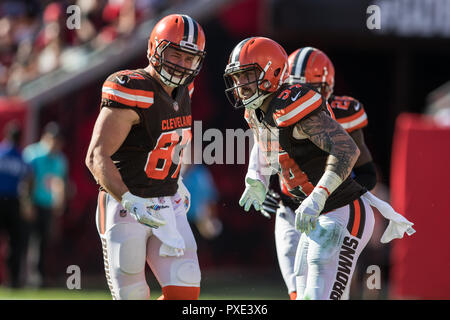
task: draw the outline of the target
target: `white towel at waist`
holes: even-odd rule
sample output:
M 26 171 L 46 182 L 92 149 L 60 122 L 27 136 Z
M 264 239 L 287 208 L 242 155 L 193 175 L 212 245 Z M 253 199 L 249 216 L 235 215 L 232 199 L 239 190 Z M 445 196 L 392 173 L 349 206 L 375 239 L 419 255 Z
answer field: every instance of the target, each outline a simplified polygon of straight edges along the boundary
M 162 243 L 160 248 L 159 255 L 164 257 L 167 256 L 174 256 L 178 257 L 184 255 L 185 246 L 185 242 L 183 238 L 177 229 L 175 214 L 171 198 L 167 196 L 162 198 L 155 198 L 161 207 L 159 212 L 166 221 L 165 225 L 153 230 L 153 235 L 157 237 Z
M 399 239 L 403 238 L 405 232 L 410 236 L 416 232 L 412 227 L 414 224 L 398 213 L 386 202 L 381 200 L 369 192 L 366 192 L 362 197 L 366 199 L 370 205 L 376 207 L 380 212 L 386 219 L 390 220 L 389 224 L 381 238 L 380 242 L 387 243 L 394 239 L 398 238 Z

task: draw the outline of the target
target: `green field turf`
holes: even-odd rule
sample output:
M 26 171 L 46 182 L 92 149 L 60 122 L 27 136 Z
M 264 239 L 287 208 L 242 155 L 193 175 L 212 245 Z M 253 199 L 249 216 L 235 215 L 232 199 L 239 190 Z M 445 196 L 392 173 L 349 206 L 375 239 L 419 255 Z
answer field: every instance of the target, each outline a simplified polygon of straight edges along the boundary
M 272 279 L 267 277 L 234 274 L 233 276 L 213 275 L 204 274 L 202 284 L 200 296 L 200 300 L 281 300 L 288 299 L 288 295 L 281 278 Z M 103 289 L 83 288 L 83 282 L 81 290 L 70 290 L 63 287 L 56 288 L 36 289 L 32 288 L 18 289 L 12 289 L 0 286 L 0 300 L 100 300 L 111 300 L 111 296 L 109 292 L 106 288 L 106 282 Z M 161 294 L 161 290 L 158 284 L 150 280 L 151 299 L 155 301 Z
M 112 300 L 109 291 L 103 290 L 94 290 L 90 289 L 72 290 L 55 288 L 43 289 L 13 289 L 0 287 L 0 300 Z M 200 300 L 268 300 L 287 299 L 287 295 L 278 292 L 274 293 L 270 287 L 253 287 L 249 288 L 244 288 L 240 287 L 223 289 L 217 288 L 205 289 L 201 291 Z M 151 289 L 151 300 L 157 299 L 161 295 L 161 291 L 157 289 Z
M 0 288 L 0 300 L 111 300 L 111 296 L 108 291 L 98 290 L 85 290 L 51 289 L 18 289 Z M 205 290 L 201 292 L 200 300 L 268 300 L 286 299 L 288 297 L 284 295 L 275 295 L 270 292 L 270 288 L 252 288 L 247 292 L 241 288 L 237 288 L 235 289 L 229 289 L 225 291 L 215 290 Z M 151 290 L 151 299 L 154 300 L 158 298 L 161 294 L 161 290 Z
M 110 295 L 108 291 L 94 290 L 72 290 L 55 288 L 49 289 L 13 289 L 1 287 L 0 290 L 0 299 L 3 300 L 111 300 Z

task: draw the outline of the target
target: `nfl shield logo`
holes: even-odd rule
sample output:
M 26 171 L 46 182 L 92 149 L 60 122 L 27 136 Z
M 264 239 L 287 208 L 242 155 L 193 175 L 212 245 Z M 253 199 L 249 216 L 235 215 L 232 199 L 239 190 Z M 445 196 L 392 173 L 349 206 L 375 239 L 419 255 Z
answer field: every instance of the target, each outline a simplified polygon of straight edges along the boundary
M 165 201 L 164 197 L 159 197 L 158 199 L 160 204 L 164 204 L 165 202 Z
M 173 103 L 173 107 L 175 111 L 178 111 L 179 110 L 179 106 L 177 102 L 176 101 Z

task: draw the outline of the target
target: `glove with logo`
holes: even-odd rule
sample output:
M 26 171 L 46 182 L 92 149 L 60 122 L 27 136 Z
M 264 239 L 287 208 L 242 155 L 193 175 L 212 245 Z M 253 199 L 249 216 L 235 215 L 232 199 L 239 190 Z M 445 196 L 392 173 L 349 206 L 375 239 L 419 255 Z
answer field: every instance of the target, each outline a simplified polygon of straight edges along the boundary
M 142 198 L 134 195 L 129 192 L 127 192 L 122 195 L 122 199 L 121 203 L 124 208 L 139 222 L 147 226 L 155 229 L 166 224 L 166 222 L 163 218 L 157 211 L 159 205 L 155 203 L 148 199 Z
M 261 212 L 262 216 L 263 214 L 266 218 L 270 219 L 272 214 L 276 214 L 277 211 L 280 206 L 280 195 L 274 191 L 273 190 L 269 190 L 264 201 L 262 205 Z
M 261 181 L 253 179 L 246 177 L 246 188 L 239 201 L 239 205 L 244 207 L 244 211 L 248 211 L 253 204 L 255 210 L 260 211 L 262 203 L 264 202 L 266 196 L 267 190 L 263 183 Z

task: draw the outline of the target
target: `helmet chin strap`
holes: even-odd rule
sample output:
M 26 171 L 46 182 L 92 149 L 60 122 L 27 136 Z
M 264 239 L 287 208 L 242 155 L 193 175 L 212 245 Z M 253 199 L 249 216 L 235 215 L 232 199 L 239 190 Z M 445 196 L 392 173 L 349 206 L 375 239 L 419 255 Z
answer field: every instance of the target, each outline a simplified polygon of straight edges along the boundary
M 270 94 L 270 93 L 265 94 L 258 96 L 260 97 L 255 98 L 256 95 L 257 97 L 258 90 L 253 96 L 248 99 L 242 100 L 245 106 L 245 108 L 254 110 L 258 108 L 262 105 L 264 101 Z M 246 105 L 246 101 L 252 101 L 247 104 Z
M 326 78 L 328 74 L 328 72 L 327 67 L 324 67 L 323 70 L 322 82 L 326 82 Z
M 161 82 L 170 87 L 175 88 L 183 84 L 187 77 L 186 77 L 180 81 L 180 78 L 170 75 L 164 68 L 163 63 L 161 63 L 161 70 L 162 71 L 158 72 Z M 161 47 L 158 46 L 158 42 L 156 38 L 156 46 L 158 54 L 161 58 L 163 56 L 163 52 L 169 45 L 169 43 L 168 43 Z M 167 79 L 172 79 L 173 83 Z M 179 83 L 180 84 L 175 84 L 175 83 Z
M 171 76 L 169 73 L 165 71 L 164 67 L 161 67 L 161 71 L 159 77 L 160 75 L 160 80 L 166 85 L 173 88 L 178 87 L 178 86 L 183 84 L 185 80 L 186 76 L 181 82 L 179 77 Z M 177 85 L 167 80 L 166 78 L 171 78 L 173 82 L 180 83 Z

